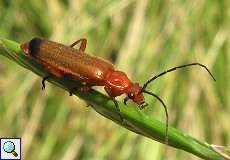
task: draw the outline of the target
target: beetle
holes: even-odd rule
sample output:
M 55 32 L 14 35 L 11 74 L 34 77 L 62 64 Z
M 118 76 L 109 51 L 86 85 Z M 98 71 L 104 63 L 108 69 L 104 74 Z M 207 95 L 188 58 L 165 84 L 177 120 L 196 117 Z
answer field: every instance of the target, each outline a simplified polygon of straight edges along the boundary
M 115 97 L 126 94 L 126 98 L 124 100 L 124 105 L 130 99 L 138 105 L 139 109 L 143 109 L 148 105 L 145 101 L 143 93 L 148 94 L 154 97 L 161 102 L 165 110 L 166 118 L 166 138 L 168 135 L 168 113 L 167 108 L 163 100 L 154 93 L 146 90 L 147 86 L 152 82 L 159 77 L 164 75 L 169 72 L 175 71 L 177 69 L 192 66 L 198 66 L 202 67 L 209 73 L 211 77 L 215 80 L 213 75 L 205 65 L 196 62 L 178 66 L 171 68 L 151 78 L 147 81 L 141 86 L 137 83 L 132 82 L 124 72 L 115 69 L 113 64 L 101 58 L 89 55 L 85 53 L 86 46 L 87 44 L 87 40 L 83 38 L 78 40 L 69 46 L 64 45 L 59 43 L 44 39 L 40 38 L 34 38 L 27 42 L 23 43 L 20 47 L 23 52 L 28 56 L 46 67 L 50 74 L 42 79 L 42 89 L 45 89 L 45 82 L 50 76 L 63 77 L 69 77 L 82 82 L 82 86 L 76 89 L 76 88 L 70 91 L 70 95 L 72 95 L 72 92 L 78 90 L 86 92 L 90 90 L 92 86 L 104 86 L 105 90 L 114 103 L 117 110 L 119 114 L 121 120 L 123 123 L 123 118 L 119 107 Z M 72 48 L 79 43 L 80 45 L 79 49 Z

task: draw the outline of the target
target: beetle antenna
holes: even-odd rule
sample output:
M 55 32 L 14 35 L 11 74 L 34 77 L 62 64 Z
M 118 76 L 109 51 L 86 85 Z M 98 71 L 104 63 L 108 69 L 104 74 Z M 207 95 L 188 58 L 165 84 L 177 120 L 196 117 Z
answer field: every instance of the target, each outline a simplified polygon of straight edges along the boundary
M 160 101 L 163 106 L 165 110 L 166 120 L 166 130 L 165 137 L 166 135 L 165 139 L 165 143 L 168 144 L 168 125 L 169 127 L 168 118 L 169 120 L 168 115 L 167 107 L 161 98 L 155 94 L 151 92 L 147 91 L 143 89 L 142 88 L 142 92 L 147 94 L 151 95 Z
M 157 75 L 150 79 L 143 85 L 142 89 L 144 90 L 147 86 L 147 85 L 159 77 L 164 75 L 169 72 L 175 71 L 177 69 L 186 67 L 193 66 L 197 65 L 204 68 L 210 75 L 214 81 L 216 81 L 213 75 L 210 71 L 205 65 L 198 63 L 189 63 L 191 64 L 186 64 L 174 67 L 163 72 Z

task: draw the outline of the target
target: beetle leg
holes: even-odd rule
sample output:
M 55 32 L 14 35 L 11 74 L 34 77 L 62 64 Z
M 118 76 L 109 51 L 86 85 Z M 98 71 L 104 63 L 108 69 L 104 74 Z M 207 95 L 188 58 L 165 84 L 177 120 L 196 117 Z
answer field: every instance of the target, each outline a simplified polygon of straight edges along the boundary
M 123 125 L 124 123 L 125 125 L 125 122 L 124 117 L 123 117 L 119 106 L 117 102 L 114 97 L 111 97 L 115 105 L 116 109 L 118 112 L 120 119 Z
M 73 88 L 69 91 L 69 95 L 72 96 L 72 95 L 75 91 L 79 91 L 85 93 L 90 91 L 91 87 L 92 86 L 87 85 L 83 85 L 83 86 Z
M 86 48 L 87 43 L 87 39 L 82 38 L 82 39 L 77 40 L 77 41 L 70 45 L 70 47 L 73 47 L 79 43 L 81 43 L 80 45 L 79 52 L 80 50 L 83 54 Z
M 52 76 L 49 75 L 45 77 L 42 79 L 42 90 L 46 89 L 45 88 L 45 81 Z
M 77 86 L 76 88 L 72 88 L 69 92 L 69 96 L 72 96 L 73 94 L 73 92 L 78 91 L 79 88 Z
M 92 104 L 88 103 L 86 103 L 86 107 L 94 106 Z
M 124 126 L 125 122 L 125 121 L 122 115 L 121 111 L 117 102 L 115 98 L 115 95 L 113 95 L 109 88 L 106 86 L 104 88 L 107 93 L 111 98 L 115 105 L 116 109 L 117 110 L 121 121 Z

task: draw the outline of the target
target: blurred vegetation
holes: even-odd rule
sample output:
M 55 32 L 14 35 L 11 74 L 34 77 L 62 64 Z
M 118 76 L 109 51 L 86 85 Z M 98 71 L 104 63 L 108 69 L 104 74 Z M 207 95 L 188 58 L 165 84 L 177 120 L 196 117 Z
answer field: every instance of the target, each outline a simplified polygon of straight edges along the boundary
M 205 1 L 201 0 L 188 1 L 176 0 L 167 1 L 155 0 L 120 0 L 116 1 L 108 0 L 97 0 L 93 2 L 88 0 L 69 0 L 62 1 L 54 0 L 40 1 L 30 0 L 26 1 L 20 0 L 0 0 L 0 36 L 20 42 L 26 41 L 35 36 L 45 37 L 66 44 L 70 44 L 76 40 L 83 37 L 88 39 L 87 53 L 97 55 L 105 58 L 116 64 L 117 68 L 124 71 L 134 80 L 142 84 L 153 75 L 177 65 L 196 61 L 207 65 L 213 72 L 218 82 L 213 83 L 208 74 L 198 67 L 178 71 L 174 73 L 170 73 L 154 82 L 149 88 L 160 96 L 169 107 L 170 125 L 180 129 L 198 139 L 213 144 L 228 146 L 230 142 L 230 127 L 229 123 L 230 105 L 230 57 L 228 53 L 230 44 L 229 36 L 230 20 L 229 14 L 230 2 L 226 0 Z M 78 98 L 68 97 L 68 93 L 57 87 L 47 83 L 46 92 L 41 91 L 40 78 L 6 59 L 1 56 L 0 61 L 0 137 L 23 137 L 23 153 L 24 159 L 68 159 L 158 159 L 199 159 L 183 151 L 174 149 L 135 134 L 105 119 L 90 108 L 85 108 L 86 104 Z M 150 116 L 153 116 L 164 122 L 165 118 L 163 109 L 159 107 L 159 102 L 152 98 L 146 97 L 149 106 L 144 112 Z

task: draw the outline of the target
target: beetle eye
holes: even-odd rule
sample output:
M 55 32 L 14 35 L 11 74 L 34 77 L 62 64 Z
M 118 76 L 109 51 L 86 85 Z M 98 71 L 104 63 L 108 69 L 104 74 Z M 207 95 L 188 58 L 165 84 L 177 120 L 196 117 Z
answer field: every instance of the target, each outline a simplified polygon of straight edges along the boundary
M 134 96 L 134 94 L 132 93 L 130 93 L 128 94 L 129 98 L 133 98 Z

